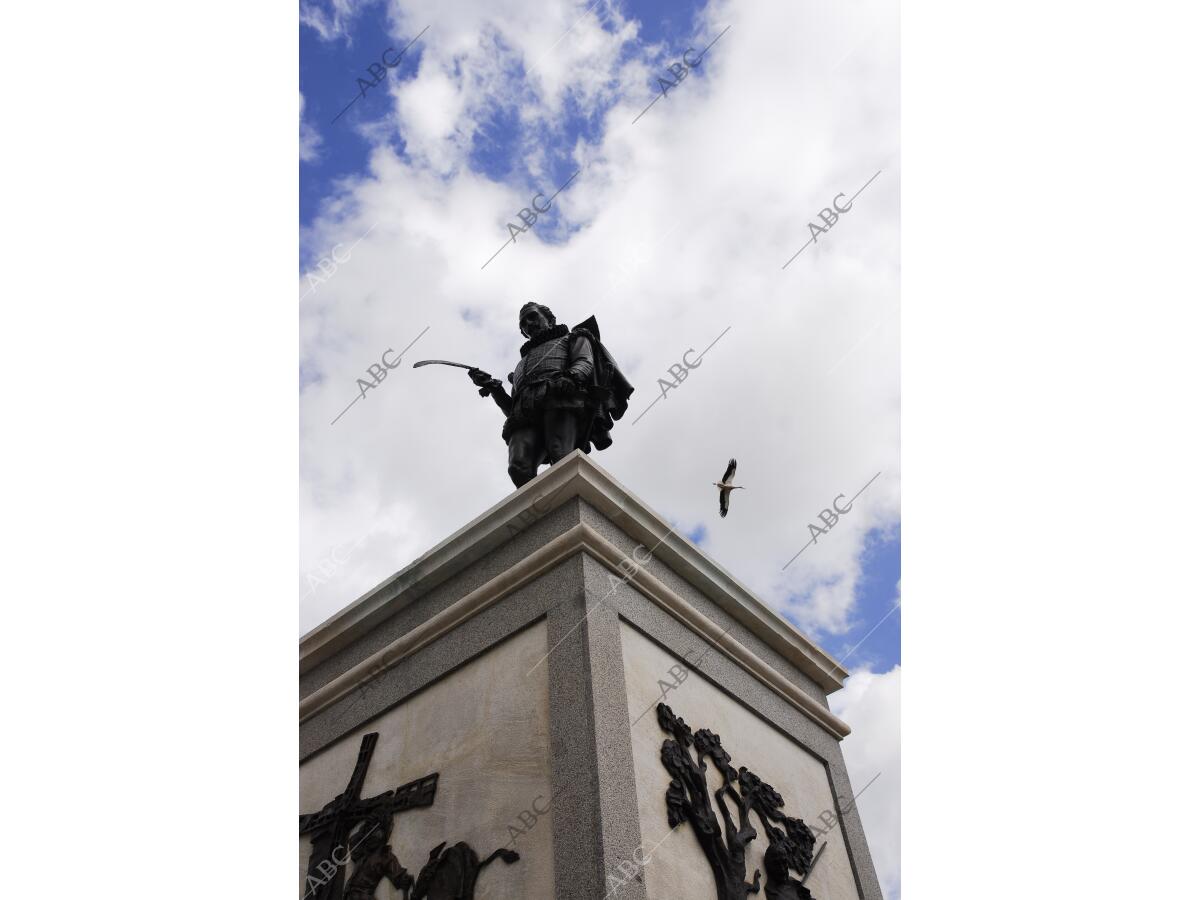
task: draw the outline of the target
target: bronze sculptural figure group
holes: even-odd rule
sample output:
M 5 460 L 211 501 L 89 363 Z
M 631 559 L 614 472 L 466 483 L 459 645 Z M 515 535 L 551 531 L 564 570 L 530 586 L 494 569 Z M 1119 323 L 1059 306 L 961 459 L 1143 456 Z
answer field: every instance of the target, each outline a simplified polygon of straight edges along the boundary
M 316 812 L 299 816 L 299 835 L 309 836 L 312 846 L 308 863 L 303 900 L 374 900 L 377 888 L 386 878 L 405 900 L 472 900 L 480 871 L 498 858 L 509 865 L 521 859 L 516 851 L 500 848 L 481 861 L 471 845 L 461 841 L 448 848 L 445 841 L 435 846 L 415 880 L 399 860 L 390 845 L 394 816 L 408 810 L 432 806 L 437 797 L 438 772 L 367 799 L 361 796 L 367 772 L 379 738 L 378 732 L 363 735 L 357 761 L 346 788 Z

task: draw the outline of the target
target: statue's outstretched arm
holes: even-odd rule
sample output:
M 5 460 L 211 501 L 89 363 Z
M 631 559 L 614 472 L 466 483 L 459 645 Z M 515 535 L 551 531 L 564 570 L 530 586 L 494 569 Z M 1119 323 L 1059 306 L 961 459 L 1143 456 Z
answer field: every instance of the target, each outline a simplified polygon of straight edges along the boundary
M 467 371 L 472 381 L 478 388 L 481 396 L 491 396 L 496 404 L 507 417 L 512 412 L 512 399 L 504 388 L 501 382 L 482 370 L 474 368 Z

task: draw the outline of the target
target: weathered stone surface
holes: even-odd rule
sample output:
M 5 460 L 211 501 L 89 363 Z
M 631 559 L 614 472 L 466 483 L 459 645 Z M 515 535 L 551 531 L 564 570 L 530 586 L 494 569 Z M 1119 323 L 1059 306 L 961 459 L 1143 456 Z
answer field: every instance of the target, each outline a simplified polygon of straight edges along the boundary
M 475 891 L 478 898 L 553 898 L 552 813 L 526 830 L 519 817 L 540 797 L 550 798 L 548 686 L 545 667 L 533 668 L 546 651 L 546 626 L 541 622 L 518 633 L 491 650 L 308 759 L 300 769 L 300 809 L 319 809 L 345 787 L 347 776 L 353 769 L 362 734 L 374 730 L 381 735 L 362 791 L 367 797 L 436 771 L 441 774 L 434 806 L 397 814 L 390 844 L 402 864 L 414 875 L 426 863 L 431 849 L 441 842 L 465 841 L 484 856 L 515 839 L 507 827 L 512 823 L 525 832 L 514 840 L 521 859 L 511 866 L 498 863 L 483 869 Z M 403 896 L 385 882 L 376 893 L 378 900 Z M 310 845 L 306 838 L 300 838 L 301 872 L 306 868 Z
M 686 824 L 669 833 L 665 797 L 668 776 L 658 757 L 664 738 L 652 706 L 662 698 L 693 727 L 719 733 L 735 765 L 747 766 L 783 794 L 786 813 L 818 826 L 822 813 L 838 819 L 807 886 L 819 900 L 882 900 L 839 746 L 848 729 L 828 708 L 827 694 L 840 688 L 846 671 L 583 454 L 576 452 L 522 487 L 301 640 L 301 809 L 318 810 L 344 788 L 363 733 L 377 730 L 381 737 L 363 792 L 368 796 L 436 771 L 442 774 L 434 806 L 397 814 L 391 845 L 409 871 L 418 871 L 436 844 L 466 840 L 482 857 L 507 844 L 522 854 L 518 863 L 487 867 L 475 896 L 529 900 L 712 900 L 712 872 Z M 664 698 L 660 681 L 683 659 L 692 674 Z M 764 867 L 765 835 L 749 846 L 747 876 Z M 385 881 L 375 900 L 400 896 Z M 309 844 L 301 842 L 302 871 Z
M 683 665 L 683 659 L 667 652 L 626 624 L 621 634 L 630 721 L 642 717 L 632 729 L 633 754 L 642 840 L 646 848 L 657 847 L 645 868 L 647 898 L 714 897 L 714 882 L 710 868 L 694 836 L 685 823 L 671 832 L 667 824 L 665 797 L 670 778 L 659 757 L 663 741 L 669 736 L 660 728 L 653 707 L 662 699 L 695 730 L 705 728 L 718 734 L 735 767 L 744 765 L 778 790 L 786 801 L 784 812 L 816 828 L 824 811 L 837 815 L 825 763 L 718 688 L 701 674 L 693 670 L 678 687 L 665 688 L 679 680 L 671 668 Z M 841 828 L 817 839 L 829 842 L 806 885 L 819 900 L 858 900 L 859 896 Z M 747 880 L 752 879 L 755 868 L 765 871 L 763 856 L 768 844 L 757 816 L 750 821 L 760 834 L 747 848 Z M 707 773 L 711 792 L 721 787 L 720 775 L 711 765 Z

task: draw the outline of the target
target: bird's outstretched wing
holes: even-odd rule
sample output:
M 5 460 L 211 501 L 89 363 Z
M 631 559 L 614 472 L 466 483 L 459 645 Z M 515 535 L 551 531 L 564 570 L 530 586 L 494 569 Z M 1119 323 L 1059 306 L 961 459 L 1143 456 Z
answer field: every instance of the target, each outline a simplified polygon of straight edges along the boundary
M 729 461 L 727 468 L 721 481 L 727 484 L 730 483 L 736 472 L 737 464 L 736 459 L 732 458 Z
M 721 517 L 726 517 L 729 509 L 729 501 L 731 493 L 731 490 L 723 489 L 720 492 L 719 504 Z

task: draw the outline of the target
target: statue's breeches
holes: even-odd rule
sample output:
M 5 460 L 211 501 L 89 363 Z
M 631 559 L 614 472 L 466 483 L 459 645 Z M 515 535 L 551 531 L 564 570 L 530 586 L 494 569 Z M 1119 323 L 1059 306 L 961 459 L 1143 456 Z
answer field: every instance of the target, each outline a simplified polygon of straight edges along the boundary
M 506 420 L 502 432 L 503 439 L 507 442 L 515 429 L 526 427 L 542 428 L 547 412 L 565 409 L 579 411 L 583 411 L 586 405 L 582 394 L 562 395 L 552 392 L 547 381 L 526 385 L 513 396 L 512 411 Z

